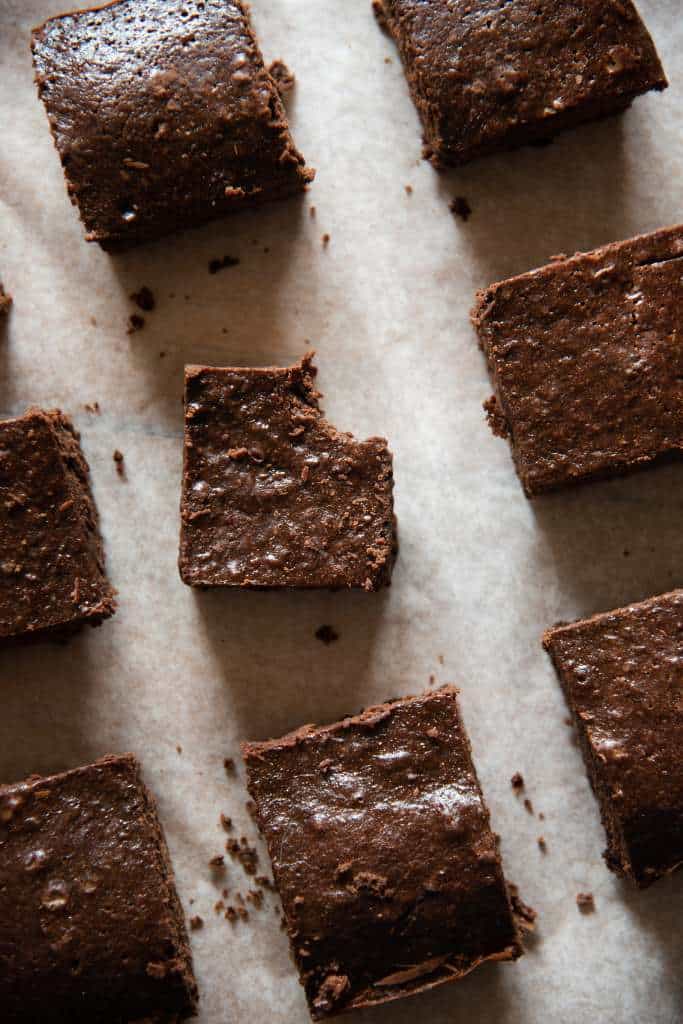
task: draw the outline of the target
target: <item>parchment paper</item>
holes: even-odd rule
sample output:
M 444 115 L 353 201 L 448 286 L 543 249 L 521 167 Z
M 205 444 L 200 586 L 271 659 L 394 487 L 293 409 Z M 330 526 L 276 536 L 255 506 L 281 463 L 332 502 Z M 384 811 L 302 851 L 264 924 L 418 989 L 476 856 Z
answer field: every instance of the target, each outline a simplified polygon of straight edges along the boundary
M 284 57 L 298 77 L 289 106 L 296 141 L 319 174 L 306 200 L 281 203 L 114 258 L 85 243 L 32 81 L 28 30 L 63 7 L 63 0 L 0 0 L 0 275 L 16 301 L 0 346 L 0 412 L 19 415 L 28 405 L 59 406 L 74 415 L 91 465 L 112 580 L 121 594 L 116 618 L 62 646 L 4 652 L 0 659 L 0 780 L 82 764 L 109 752 L 135 751 L 159 800 L 185 909 L 206 922 L 192 937 L 202 1001 L 200 1024 L 303 1024 L 308 1017 L 273 899 L 234 927 L 212 911 L 223 887 L 246 892 L 249 881 L 229 857 L 225 878 L 214 878 L 207 862 L 225 847 L 218 814 L 231 815 L 238 832 L 254 837 L 241 770 L 229 779 L 222 759 L 237 756 L 239 739 L 276 736 L 305 722 L 328 722 L 385 697 L 424 690 L 430 680 L 457 682 L 481 780 L 502 842 L 507 872 L 539 912 L 538 937 L 519 964 L 483 968 L 465 982 L 358 1017 L 369 1022 L 459 1024 L 679 1022 L 682 1014 L 683 876 L 637 894 L 609 874 L 601 859 L 604 835 L 554 674 L 539 644 L 540 632 L 550 624 L 655 595 L 683 582 L 683 467 L 676 466 L 528 503 L 516 479 L 507 446 L 489 432 L 480 406 L 491 390 L 467 315 L 477 287 L 543 263 L 554 253 L 585 249 L 681 220 L 683 29 L 680 0 L 642 0 L 641 7 L 672 81 L 668 93 L 641 98 L 625 116 L 566 134 L 548 148 L 523 150 L 440 175 L 420 159 L 420 130 L 393 45 L 375 26 L 369 0 L 253 0 L 254 17 L 266 58 Z M 401 552 L 391 589 L 383 594 L 195 594 L 181 584 L 176 569 L 184 362 L 283 366 L 316 346 L 325 408 L 333 424 L 361 436 L 385 434 L 394 451 Z M 132 291 L 151 286 L 159 303 L 141 332 L 126 335 Z M 521 770 L 538 819 L 525 811 L 508 779 Z M 474 211 L 468 223 L 455 219 L 447 207 L 454 195 L 465 195 Z M 598 911 L 583 917 L 574 903 L 578 891 L 593 891 Z M 313 637 L 320 624 L 334 625 L 341 638 L 328 648 Z M 229 254 L 240 265 L 210 276 L 208 261 Z M 115 472 L 114 448 L 125 454 L 126 480 Z M 84 411 L 98 400 L 101 415 Z

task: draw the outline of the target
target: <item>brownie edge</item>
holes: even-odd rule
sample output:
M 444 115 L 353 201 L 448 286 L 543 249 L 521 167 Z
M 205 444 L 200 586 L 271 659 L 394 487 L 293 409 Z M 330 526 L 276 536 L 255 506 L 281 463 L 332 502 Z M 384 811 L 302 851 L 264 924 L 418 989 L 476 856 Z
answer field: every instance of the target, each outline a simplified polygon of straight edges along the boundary
M 463 977 L 487 960 L 516 960 L 523 952 L 521 930 L 535 918 L 504 878 L 498 847 L 472 761 L 469 742 L 459 715 L 456 689 L 447 687 L 421 695 L 391 701 L 326 727 L 306 726 L 278 740 L 241 745 L 257 822 L 269 848 L 276 887 L 281 898 L 292 951 L 314 1020 L 402 998 Z

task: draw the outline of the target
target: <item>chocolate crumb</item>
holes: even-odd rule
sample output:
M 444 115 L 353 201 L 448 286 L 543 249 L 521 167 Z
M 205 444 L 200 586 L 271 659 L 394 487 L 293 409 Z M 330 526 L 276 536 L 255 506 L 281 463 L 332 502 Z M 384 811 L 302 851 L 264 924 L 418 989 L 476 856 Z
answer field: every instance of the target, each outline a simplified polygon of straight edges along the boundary
M 127 332 L 129 335 L 134 333 L 143 329 L 145 325 L 145 319 L 138 314 L 130 314 Z
M 252 800 L 248 800 L 245 804 L 246 809 L 248 813 L 252 819 L 256 819 L 256 814 L 257 810 L 255 802 Z
M 518 792 L 524 789 L 524 780 L 522 775 L 518 772 L 513 774 L 510 781 L 512 788 L 517 792 Z
M 209 860 L 209 866 L 213 868 L 219 869 L 223 869 L 225 866 L 225 860 L 224 856 L 220 855 L 216 855 Z
M 272 880 L 267 876 L 263 875 L 259 875 L 255 877 L 255 882 L 260 886 L 265 889 L 272 890 L 274 889 L 274 884 Z
M 324 624 L 317 629 L 314 634 L 316 638 L 326 645 L 330 645 L 338 640 L 339 635 L 331 625 Z
M 544 836 L 539 836 L 537 840 L 538 846 L 542 853 L 547 853 L 547 843 Z
M 113 453 L 112 457 L 114 462 L 116 463 L 116 470 L 119 476 L 123 477 L 125 473 L 124 456 L 120 450 L 116 449 Z
M 232 858 L 239 861 L 245 873 L 252 876 L 256 874 L 258 862 L 258 853 L 256 849 L 249 844 L 247 838 L 242 836 L 239 841 L 235 839 L 230 839 L 226 844 L 226 850 Z
M 589 914 L 595 912 L 595 901 L 592 893 L 578 893 L 576 897 L 576 904 L 582 914 Z
M 182 754 L 183 749 L 181 745 L 177 745 L 176 747 L 176 751 L 178 754 Z
M 234 267 L 240 263 L 240 259 L 227 255 L 222 258 L 215 258 L 211 259 L 208 265 L 208 269 L 210 274 L 214 275 L 223 269 Z
M 235 768 L 235 762 L 233 758 L 228 757 L 224 759 L 224 766 L 226 773 L 230 773 L 234 772 Z
M 328 234 L 330 233 L 326 233 L 322 235 L 322 243 L 325 248 L 329 245 L 331 238 L 332 237 Z
M 408 196 L 412 195 L 413 191 L 413 187 L 409 184 L 404 185 L 405 191 Z
M 86 403 L 84 406 L 85 411 L 92 414 L 98 414 L 101 412 L 99 403 L 97 401 L 90 403 Z
M 191 930 L 194 931 L 198 930 L 202 928 L 204 924 L 203 918 L 199 915 L 195 915 L 189 920 Z
M 226 908 L 225 913 L 225 919 L 231 922 L 236 921 L 237 917 L 237 912 L 235 908 L 231 905 Z
M 131 294 L 130 298 L 143 311 L 149 312 L 155 309 L 156 305 L 155 297 L 150 288 L 146 286 L 142 286 L 138 292 Z
M 466 222 L 469 218 L 471 216 L 472 210 L 468 201 L 464 196 L 456 196 L 449 205 L 449 208 L 452 213 Z
M 311 219 L 315 219 L 317 210 L 315 205 L 312 205 L 309 209 L 309 216 Z
M 231 831 L 233 827 L 232 819 L 224 814 L 221 813 L 220 818 L 220 823 L 224 830 L 227 832 Z
M 525 798 L 524 802 L 524 806 L 527 811 L 530 814 L 534 814 L 533 807 L 531 800 L 527 798 Z
M 280 59 L 272 61 L 268 69 L 269 73 L 275 82 L 275 83 L 278 92 L 282 98 L 294 88 L 296 81 L 295 76 L 284 62 Z

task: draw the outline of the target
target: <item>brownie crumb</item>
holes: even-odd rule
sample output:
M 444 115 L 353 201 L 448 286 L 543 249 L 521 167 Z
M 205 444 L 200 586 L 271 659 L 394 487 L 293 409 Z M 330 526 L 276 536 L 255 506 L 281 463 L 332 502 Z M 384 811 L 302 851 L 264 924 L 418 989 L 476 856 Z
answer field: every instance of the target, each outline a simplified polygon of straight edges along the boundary
M 528 813 L 533 815 L 534 812 L 532 803 L 530 799 L 526 798 L 524 800 L 524 807 Z
M 199 915 L 195 915 L 189 920 L 191 930 L 194 931 L 198 930 L 202 928 L 204 924 L 203 918 Z
M 330 243 L 331 237 L 329 234 L 330 233 L 326 233 L 322 235 L 322 239 L 321 239 L 323 247 L 327 247 Z
M 258 853 L 256 849 L 249 844 L 246 837 L 242 836 L 239 841 L 236 839 L 229 840 L 226 844 L 226 849 L 232 858 L 238 860 L 246 874 L 253 876 L 256 872 L 258 864 Z
M 523 790 L 525 785 L 523 777 L 520 772 L 516 772 L 511 778 L 510 782 L 512 787 L 515 792 L 519 792 Z
M 227 773 L 231 773 L 235 771 L 235 762 L 233 758 L 229 757 L 224 759 L 224 768 Z
M 576 904 L 582 914 L 589 914 L 595 912 L 595 901 L 592 893 L 578 893 L 576 897 Z
M 538 846 L 542 853 L 547 853 L 547 843 L 544 836 L 539 836 L 537 840 Z
M 130 314 L 127 332 L 130 335 L 143 329 L 145 325 L 145 319 L 138 314 Z
M 259 875 L 255 877 L 255 881 L 257 885 L 264 889 L 270 890 L 274 890 L 274 884 L 272 880 L 267 876 L 263 875 Z
M 208 265 L 208 269 L 210 274 L 214 275 L 223 269 L 230 268 L 239 265 L 240 261 L 239 258 L 227 255 L 222 258 L 215 258 L 211 259 Z
M 275 83 L 277 90 L 281 97 L 292 91 L 296 83 L 295 76 L 285 63 L 281 59 L 277 59 L 270 64 L 268 70 Z
M 317 629 L 314 634 L 316 638 L 326 645 L 329 645 L 335 642 L 339 639 L 339 635 L 331 625 L 324 624 Z
M 449 207 L 450 211 L 456 216 L 466 222 L 470 218 L 472 211 L 471 207 L 467 199 L 462 196 L 457 196 L 450 202 Z
M 315 205 L 312 205 L 309 209 L 309 216 L 311 219 L 315 219 L 317 211 Z
M 182 754 L 183 750 L 182 746 L 178 744 L 176 747 L 176 751 L 179 755 Z
M 255 820 L 257 811 L 256 805 L 253 800 L 248 800 L 245 804 L 246 809 L 251 818 Z
M 143 311 L 150 312 L 154 310 L 156 306 L 155 296 L 150 288 L 146 286 L 142 286 L 137 292 L 132 293 L 130 297 L 133 302 Z
M 248 890 L 247 897 L 247 901 L 251 903 L 256 909 L 260 909 L 263 904 L 263 891 L 256 889 Z
M 209 860 L 209 866 L 216 869 L 223 869 L 225 866 L 225 860 L 224 856 L 220 855 L 216 855 Z
M 404 186 L 406 194 L 409 196 L 413 194 L 413 188 L 409 183 Z
M 227 832 L 231 831 L 233 827 L 232 819 L 224 814 L 221 813 L 220 818 L 220 823 L 224 830 Z
M 116 471 L 119 475 L 119 476 L 123 477 L 125 473 L 124 456 L 120 450 L 116 449 L 113 453 L 112 458 L 116 465 Z
M 84 408 L 86 412 L 93 414 L 100 414 L 100 404 L 96 401 L 91 403 L 85 403 Z

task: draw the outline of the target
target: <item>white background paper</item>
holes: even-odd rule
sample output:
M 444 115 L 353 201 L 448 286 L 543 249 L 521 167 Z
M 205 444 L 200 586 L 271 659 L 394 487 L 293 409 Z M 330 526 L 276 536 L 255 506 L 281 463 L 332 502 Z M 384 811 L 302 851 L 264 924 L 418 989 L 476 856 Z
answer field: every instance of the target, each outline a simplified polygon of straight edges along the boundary
M 557 683 L 538 639 L 544 627 L 655 594 L 682 583 L 683 468 L 674 466 L 528 503 L 516 479 L 507 446 L 489 432 L 480 406 L 491 390 L 468 318 L 476 288 L 544 262 L 554 253 L 585 249 L 681 220 L 683 29 L 680 0 L 642 0 L 641 7 L 671 79 L 669 91 L 640 99 L 625 116 L 566 133 L 551 146 L 490 158 L 461 171 L 438 174 L 420 159 L 420 129 L 394 48 L 374 23 L 369 0 L 254 0 L 254 17 L 266 58 L 283 57 L 296 73 L 298 85 L 289 105 L 295 139 L 318 175 L 307 197 L 234 218 L 113 258 L 85 243 L 31 78 L 29 28 L 62 9 L 60 0 L 0 0 L 0 275 L 16 301 L 0 346 L 0 412 L 15 416 L 32 404 L 65 409 L 81 429 L 101 516 L 111 578 L 121 594 L 117 616 L 67 645 L 8 651 L 0 655 L 0 780 L 82 764 L 110 752 L 135 751 L 159 800 L 185 908 L 206 921 L 192 937 L 201 997 L 201 1024 L 303 1024 L 308 1016 L 271 896 L 267 908 L 234 927 L 212 912 L 221 887 L 247 891 L 247 879 L 233 862 L 218 886 L 207 861 L 222 850 L 221 811 L 252 837 L 241 773 L 231 781 L 223 771 L 224 756 L 238 757 L 238 740 L 276 736 L 305 722 L 329 722 L 385 697 L 424 690 L 430 679 L 457 682 L 482 784 L 502 843 L 507 872 L 539 912 L 538 937 L 519 964 L 483 968 L 465 982 L 361 1016 L 369 1022 L 463 1024 L 678 1022 L 682 1014 L 683 877 L 673 877 L 640 894 L 613 878 L 600 859 L 605 839 Z M 194 593 L 181 584 L 176 568 L 182 429 L 182 373 L 185 362 L 256 365 L 290 363 L 315 346 L 326 413 L 340 429 L 387 436 L 394 452 L 401 551 L 391 589 L 381 594 Z M 151 286 L 159 302 L 142 332 L 126 335 L 131 291 Z M 508 780 L 519 770 L 541 821 L 524 811 Z M 447 208 L 453 195 L 467 196 L 474 213 L 465 224 Z M 583 917 L 574 903 L 578 891 L 593 891 L 598 912 Z M 313 637 L 321 623 L 333 624 L 341 639 L 328 648 Z M 229 253 L 240 265 L 211 277 L 208 261 Z M 111 453 L 124 451 L 127 479 L 118 478 Z M 83 410 L 93 400 L 102 406 L 99 417 Z M 549 847 L 544 857 L 535 841 L 542 833 Z

